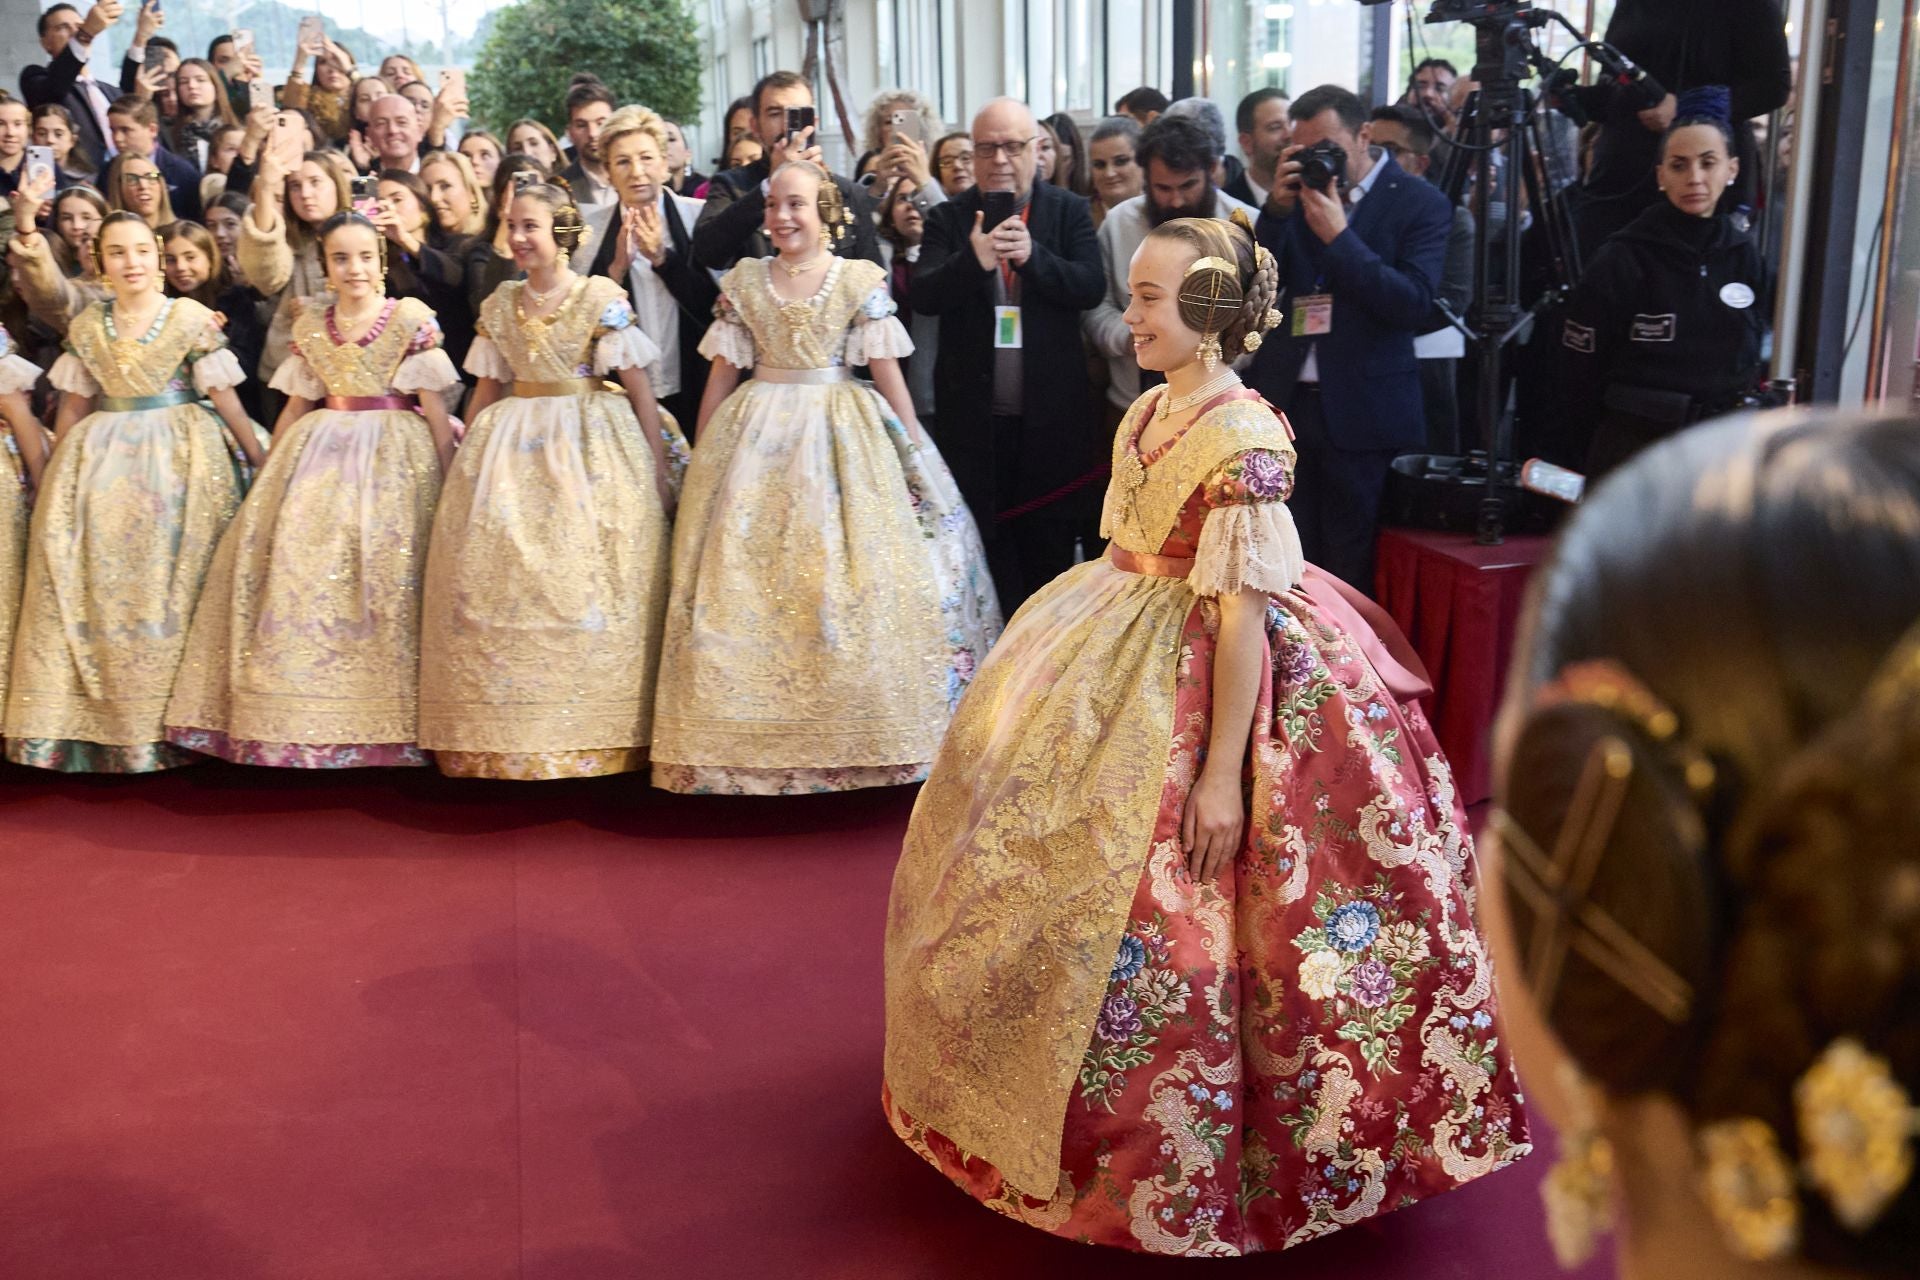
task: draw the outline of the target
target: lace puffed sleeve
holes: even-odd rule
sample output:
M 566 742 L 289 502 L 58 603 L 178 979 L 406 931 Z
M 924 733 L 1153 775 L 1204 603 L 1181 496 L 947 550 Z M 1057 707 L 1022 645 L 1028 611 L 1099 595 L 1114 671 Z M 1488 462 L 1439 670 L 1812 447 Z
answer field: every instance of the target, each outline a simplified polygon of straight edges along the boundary
M 247 380 L 246 374 L 230 347 L 219 322 L 209 319 L 186 353 L 185 360 L 191 368 L 194 387 L 202 393 L 237 387 Z
M 698 354 L 709 359 L 722 359 L 742 370 L 751 370 L 755 363 L 755 346 L 751 331 L 728 296 L 722 292 L 714 306 L 714 318 L 698 348 Z
M 39 367 L 19 355 L 10 336 L 4 328 L 0 328 L 0 394 L 10 394 L 30 391 L 37 382 L 41 373 Z
M 623 296 L 608 303 L 597 324 L 594 351 L 594 373 L 603 376 L 622 369 L 648 367 L 660 358 L 659 347 L 641 330 L 630 302 Z
M 420 323 L 407 347 L 407 353 L 398 366 L 392 380 L 394 390 L 403 394 L 446 390 L 461 380 L 443 346 L 443 335 L 437 320 L 429 315 Z
M 327 393 L 325 385 L 295 346 L 276 369 L 268 384 L 270 388 L 290 397 L 316 402 L 324 399 Z
M 480 377 L 510 383 L 514 378 L 512 367 L 491 338 L 484 335 L 477 335 L 471 344 L 463 365 L 465 372 Z
M 102 388 L 80 357 L 69 348 L 56 361 L 48 373 L 49 382 L 56 390 L 86 397 L 95 397 L 102 394 Z
M 1306 565 L 1298 534 L 1285 503 L 1293 487 L 1293 456 L 1284 450 L 1254 449 L 1235 454 L 1208 476 L 1203 486 L 1203 498 L 1209 510 L 1203 525 L 1189 582 L 1196 595 L 1215 596 L 1250 589 L 1276 594 L 1288 590 L 1300 582 Z
M 871 291 L 854 317 L 847 341 L 846 358 L 848 364 L 864 366 L 874 359 L 900 359 L 912 354 L 914 346 L 905 327 L 897 318 L 897 306 L 883 283 Z

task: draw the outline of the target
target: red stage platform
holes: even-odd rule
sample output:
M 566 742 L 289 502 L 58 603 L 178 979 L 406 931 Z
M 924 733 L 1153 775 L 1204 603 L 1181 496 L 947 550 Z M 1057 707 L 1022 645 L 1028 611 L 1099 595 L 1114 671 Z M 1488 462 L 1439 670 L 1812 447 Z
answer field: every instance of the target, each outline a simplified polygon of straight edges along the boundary
M 1472 806 L 1491 797 L 1491 729 L 1503 694 L 1526 585 L 1534 569 L 1545 559 L 1553 540 L 1544 536 L 1511 536 L 1500 546 L 1478 546 L 1470 535 L 1392 528 L 1381 531 L 1377 556 L 1375 596 L 1401 628 L 1428 669 L 1436 690 L 1428 713 L 1451 765 L 1462 802 Z

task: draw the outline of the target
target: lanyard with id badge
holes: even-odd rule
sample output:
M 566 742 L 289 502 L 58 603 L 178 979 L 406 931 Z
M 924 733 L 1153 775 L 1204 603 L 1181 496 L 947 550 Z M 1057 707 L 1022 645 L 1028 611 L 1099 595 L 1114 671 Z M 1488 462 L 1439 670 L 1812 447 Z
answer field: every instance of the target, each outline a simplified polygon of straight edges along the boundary
M 1317 292 L 1296 298 L 1291 306 L 1290 330 L 1293 337 L 1317 337 L 1331 334 L 1332 295 Z M 1316 281 L 1316 289 L 1323 287 L 1323 281 Z
M 994 349 L 1021 349 L 1023 345 L 1021 307 L 1013 300 L 1016 293 L 1016 273 L 1006 261 L 998 263 L 1004 301 L 994 306 Z M 990 228 L 997 227 L 1013 216 L 1011 192 L 985 192 L 984 196 Z M 1030 203 L 1018 213 L 1025 224 L 1030 219 L 1031 207 Z M 1006 211 L 996 219 L 997 203 L 1002 204 Z M 1004 197 L 1004 202 L 996 201 L 995 197 Z

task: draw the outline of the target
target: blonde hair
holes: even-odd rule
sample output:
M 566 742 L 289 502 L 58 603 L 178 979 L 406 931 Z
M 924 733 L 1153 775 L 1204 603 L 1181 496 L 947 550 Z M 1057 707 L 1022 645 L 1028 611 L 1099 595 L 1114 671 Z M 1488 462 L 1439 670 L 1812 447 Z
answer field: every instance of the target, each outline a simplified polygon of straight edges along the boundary
M 904 108 L 919 116 L 922 122 L 924 146 L 930 148 L 946 131 L 935 107 L 926 97 L 914 91 L 896 88 L 881 91 L 871 102 L 864 119 L 862 129 L 864 151 L 882 151 L 889 143 L 889 117 L 892 110 Z
M 615 141 L 635 132 L 644 133 L 656 142 L 664 159 L 668 145 L 665 122 L 658 113 L 643 105 L 627 105 L 617 108 L 603 126 L 597 143 L 602 157 L 606 155 Z
M 1197 258 L 1214 257 L 1234 262 L 1236 282 L 1242 293 L 1241 307 L 1216 331 L 1223 357 L 1232 361 L 1245 350 L 1249 335 L 1265 333 L 1278 292 L 1277 260 L 1259 246 L 1250 227 L 1242 222 L 1208 218 L 1183 217 L 1172 220 L 1148 232 L 1148 239 L 1173 239 L 1194 249 Z M 1204 331 L 1184 309 L 1181 317 L 1197 331 Z
M 470 199 L 470 212 L 465 223 L 456 229 L 458 235 L 479 235 L 485 223 L 488 201 L 469 158 L 459 151 L 435 150 L 421 157 L 418 173 L 423 177 L 428 166 L 439 163 L 448 164 L 455 168 Z
M 163 172 L 151 157 L 141 157 L 122 152 L 110 161 L 102 175 L 103 194 L 112 210 L 132 212 L 124 202 L 122 174 L 127 163 L 133 160 L 143 160 L 151 166 L 158 177 L 159 201 L 153 217 L 146 219 L 155 230 L 174 222 L 177 217 L 172 205 L 170 193 Z

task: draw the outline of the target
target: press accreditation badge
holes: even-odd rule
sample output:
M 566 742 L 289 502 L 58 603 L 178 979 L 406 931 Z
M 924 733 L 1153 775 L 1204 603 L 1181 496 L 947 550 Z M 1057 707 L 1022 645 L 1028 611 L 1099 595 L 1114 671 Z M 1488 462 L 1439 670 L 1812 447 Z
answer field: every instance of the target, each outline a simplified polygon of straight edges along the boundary
M 1333 301 L 1331 295 L 1315 294 L 1300 297 L 1294 303 L 1291 316 L 1291 334 L 1295 337 L 1311 337 L 1324 336 L 1331 333 L 1331 316 Z
M 1732 282 L 1723 286 L 1718 293 L 1723 303 L 1731 308 L 1743 310 L 1753 306 L 1755 299 L 1755 293 L 1751 287 L 1742 282 Z
M 1014 305 L 996 305 L 995 310 L 995 322 L 994 345 L 996 349 L 1020 349 L 1022 345 L 1021 320 L 1021 308 Z

